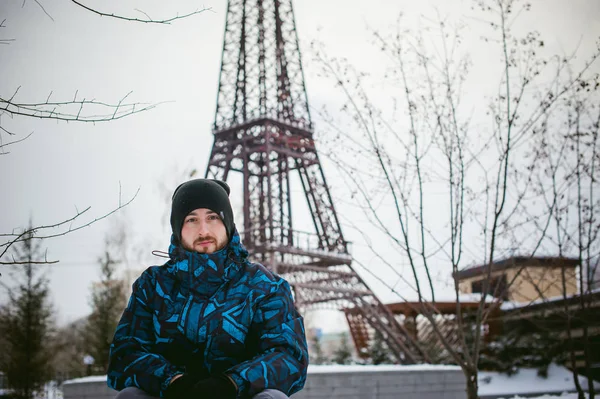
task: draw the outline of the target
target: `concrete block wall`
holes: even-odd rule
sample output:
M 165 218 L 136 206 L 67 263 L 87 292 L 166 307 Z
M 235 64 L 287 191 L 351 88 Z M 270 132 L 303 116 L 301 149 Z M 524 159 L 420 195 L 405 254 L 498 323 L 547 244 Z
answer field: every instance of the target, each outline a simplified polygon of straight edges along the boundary
M 303 390 L 293 396 L 294 399 L 393 399 L 401 397 L 403 399 L 462 399 L 466 398 L 465 387 L 465 378 L 459 367 L 453 366 L 434 366 L 428 365 L 398 366 L 394 365 L 384 366 L 336 366 L 310 366 L 307 381 Z M 95 376 L 68 381 L 63 384 L 64 399 L 113 399 L 117 392 L 106 387 L 106 376 Z
M 92 376 L 65 381 L 62 386 L 63 394 L 63 399 L 111 399 L 115 397 L 117 393 L 115 390 L 108 388 L 106 380 L 106 376 Z
M 449 366 L 417 365 L 413 366 L 309 366 L 309 374 L 304 389 L 295 395 L 293 399 L 323 399 L 327 398 L 360 399 L 390 399 L 394 398 L 413 399 L 462 399 L 466 398 L 465 387 L 465 377 L 459 367 Z

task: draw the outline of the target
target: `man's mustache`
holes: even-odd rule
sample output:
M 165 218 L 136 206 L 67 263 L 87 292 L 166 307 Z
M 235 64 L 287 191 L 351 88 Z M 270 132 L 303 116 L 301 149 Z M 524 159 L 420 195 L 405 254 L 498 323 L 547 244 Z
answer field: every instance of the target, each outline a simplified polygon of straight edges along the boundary
M 215 238 L 211 236 L 205 236 L 203 237 L 199 237 L 193 242 L 198 243 L 206 241 L 211 241 L 216 242 L 216 238 Z

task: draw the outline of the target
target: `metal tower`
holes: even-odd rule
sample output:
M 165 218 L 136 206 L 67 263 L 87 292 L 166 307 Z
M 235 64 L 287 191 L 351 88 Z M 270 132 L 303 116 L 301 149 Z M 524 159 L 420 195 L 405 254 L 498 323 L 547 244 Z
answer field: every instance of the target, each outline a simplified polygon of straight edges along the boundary
M 214 142 L 205 176 L 226 180 L 231 171 L 243 173 L 244 219 L 242 236 L 245 245 L 255 259 L 287 279 L 293 287 L 298 308 L 332 307 L 345 311 L 359 354 L 365 355 L 374 329 L 381 332 L 389 347 L 400 363 L 414 363 L 424 359 L 413 339 L 372 292 L 351 266 L 351 259 L 316 150 L 291 0 L 229 0 L 228 4 L 214 130 Z M 290 176 L 298 173 L 314 224 L 315 233 L 296 232 L 293 227 Z

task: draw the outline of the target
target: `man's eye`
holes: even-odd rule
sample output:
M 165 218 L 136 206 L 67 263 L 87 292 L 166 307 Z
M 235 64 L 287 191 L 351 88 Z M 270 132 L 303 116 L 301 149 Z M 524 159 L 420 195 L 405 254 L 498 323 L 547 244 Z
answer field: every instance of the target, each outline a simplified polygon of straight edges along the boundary
M 210 215 L 209 218 L 209 220 L 214 220 L 221 219 L 216 215 Z
M 186 224 L 188 222 L 194 222 L 197 220 L 194 218 L 190 218 L 186 220 Z

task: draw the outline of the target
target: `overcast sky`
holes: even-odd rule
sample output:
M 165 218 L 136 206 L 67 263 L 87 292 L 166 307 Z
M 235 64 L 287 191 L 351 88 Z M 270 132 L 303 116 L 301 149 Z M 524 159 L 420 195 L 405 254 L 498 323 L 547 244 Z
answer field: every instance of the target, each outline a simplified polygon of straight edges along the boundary
M 77 97 L 115 103 L 128 93 L 130 102 L 162 103 L 155 109 L 113 122 L 93 124 L 68 123 L 2 116 L 1 125 L 21 138 L 33 132 L 26 141 L 7 148 L 10 154 L 0 156 L 2 203 L 0 215 L 0 233 L 25 227 L 30 217 L 35 224 L 51 224 L 71 217 L 79 210 L 91 207 L 84 222 L 100 216 L 118 205 L 120 189 L 125 200 L 140 189 L 138 197 L 119 217 L 129 228 L 140 269 L 162 261 L 149 253 L 154 249 L 167 250 L 169 233 L 164 217 L 167 206 L 158 187 L 163 185 L 170 191 L 181 182 L 184 172 L 195 168 L 203 176 L 212 143 L 211 126 L 214 116 L 226 6 L 225 1 L 122 1 L 86 1 L 103 11 L 141 17 L 137 7 L 156 19 L 207 7 L 211 11 L 166 25 L 147 25 L 100 17 L 78 7 L 68 0 L 40 1 L 51 18 L 32 0 L 0 0 L 0 20 L 6 19 L 0 33 L 0 39 L 16 39 L 8 45 L 0 45 L 0 97 L 8 98 L 19 88 L 16 100 L 24 102 L 44 102 L 51 92 L 53 100 L 70 100 L 77 93 Z M 294 2 L 297 27 L 302 50 L 309 101 L 314 108 L 337 104 L 339 97 L 330 81 L 323 80 L 311 59 L 309 44 L 316 39 L 321 40 L 330 54 L 347 58 L 361 69 L 379 71 L 382 60 L 372 45 L 368 29 L 388 29 L 403 11 L 406 20 L 414 22 L 434 17 L 436 8 L 443 14 L 468 15 L 473 1 L 445 0 L 432 1 L 396 0 L 303 0 Z M 101 254 L 103 238 L 114 223 L 106 220 L 73 234 L 45 242 L 49 259 L 61 261 L 50 270 L 53 301 L 62 321 L 71 320 L 89 313 L 89 286 L 98 276 L 97 258 Z M 570 50 L 579 42 L 583 52 L 590 50 L 600 35 L 600 3 L 596 0 L 533 0 L 533 10 L 525 17 L 525 25 L 541 30 L 546 44 L 558 52 Z M 360 236 L 346 228 L 355 252 L 367 265 L 374 259 L 361 250 Z M 394 300 L 389 293 L 365 276 L 384 301 Z M 340 195 L 334 173 L 326 170 L 334 197 Z M 484 48 L 478 37 L 471 37 L 475 58 Z M 242 197 L 231 195 L 234 208 L 239 209 Z M 349 210 L 340 204 L 338 211 L 342 213 Z M 3 133 L 3 142 L 11 140 Z

